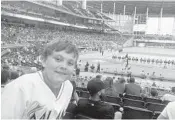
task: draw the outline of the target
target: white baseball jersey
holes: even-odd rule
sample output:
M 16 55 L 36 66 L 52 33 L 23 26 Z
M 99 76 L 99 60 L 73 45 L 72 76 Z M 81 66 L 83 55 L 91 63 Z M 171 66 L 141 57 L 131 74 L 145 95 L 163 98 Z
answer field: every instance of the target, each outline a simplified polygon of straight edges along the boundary
M 4 90 L 1 97 L 1 106 L 1 113 L 2 119 L 56 119 L 63 118 L 61 117 L 65 115 L 65 112 L 71 99 L 72 94 L 73 90 L 73 87 L 70 81 L 66 80 L 68 81 L 63 82 L 59 93 L 57 97 L 55 97 L 55 96 L 48 86 L 47 86 L 43 80 L 41 72 L 35 72 L 37 73 L 27 74 L 22 76 L 13 81 L 5 86 Z
M 162 112 L 161 115 L 170 120 L 171 120 L 175 119 L 175 101 L 173 102 L 168 103 L 168 104 Z

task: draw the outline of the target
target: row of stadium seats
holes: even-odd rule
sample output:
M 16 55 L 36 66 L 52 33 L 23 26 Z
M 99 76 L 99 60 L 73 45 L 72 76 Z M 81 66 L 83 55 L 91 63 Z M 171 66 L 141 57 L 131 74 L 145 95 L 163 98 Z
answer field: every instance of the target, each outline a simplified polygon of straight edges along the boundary
M 113 106 L 114 108 L 114 110 L 115 112 L 120 111 L 122 112 L 122 119 L 156 119 L 160 114 L 163 109 L 163 108 L 160 107 L 156 109 L 161 109 L 158 111 L 153 111 L 148 109 L 136 107 L 128 105 L 121 106 L 121 105 L 114 103 L 109 102 L 105 102 L 105 103 Z M 80 114 L 79 114 L 75 116 L 70 112 L 72 111 L 67 111 L 66 115 L 65 116 L 66 119 L 76 118 L 77 119 L 94 119 L 89 116 L 84 115 Z M 79 98 L 82 99 L 87 99 L 85 98 Z M 123 107 L 123 111 L 122 109 Z
M 145 97 L 147 98 L 143 98 L 138 96 L 128 95 L 123 96 L 125 97 L 118 97 L 106 96 L 105 99 L 108 103 L 109 102 L 116 103 L 121 105 L 121 102 L 124 102 L 131 101 L 130 103 L 134 105 L 135 104 L 137 107 L 137 105 L 141 107 L 141 108 L 145 107 L 145 103 L 149 103 L 149 102 L 157 104 L 161 104 L 165 105 L 169 102 L 166 101 L 163 101 L 159 99 L 149 98 Z M 90 96 L 88 92 L 86 91 L 79 91 L 77 90 L 78 95 L 81 97 L 85 98 L 89 98 Z M 135 101 L 132 101 L 133 99 Z M 136 102 L 137 102 L 137 103 L 133 103 Z
M 121 96 L 117 99 L 116 97 L 109 97 L 108 95 L 108 99 L 112 100 L 111 101 L 116 101 L 114 100 L 119 101 L 121 101 L 121 98 L 133 99 L 134 100 L 139 100 L 147 103 L 148 102 L 156 103 L 161 104 L 166 104 L 164 105 L 168 104 L 168 101 L 163 101 L 159 99 L 156 99 L 147 97 L 143 97 L 132 95 L 125 94 L 123 97 L 123 95 L 119 95 Z M 77 92 L 79 93 L 80 97 L 83 97 L 88 98 L 89 96 L 89 94 L 86 88 L 76 87 Z M 113 102 L 115 103 L 117 102 Z
M 137 107 L 145 109 L 151 110 L 152 112 L 157 111 L 161 112 L 168 103 L 170 101 L 161 101 L 160 99 L 148 98 L 144 98 L 137 96 L 130 95 L 126 95 L 123 97 L 118 97 L 106 96 L 104 97 L 104 101 L 120 105 L 121 106 L 128 106 Z M 85 98 L 89 98 L 90 96 L 88 92 L 87 91 L 83 91 L 77 90 L 77 92 L 79 96 L 80 97 Z

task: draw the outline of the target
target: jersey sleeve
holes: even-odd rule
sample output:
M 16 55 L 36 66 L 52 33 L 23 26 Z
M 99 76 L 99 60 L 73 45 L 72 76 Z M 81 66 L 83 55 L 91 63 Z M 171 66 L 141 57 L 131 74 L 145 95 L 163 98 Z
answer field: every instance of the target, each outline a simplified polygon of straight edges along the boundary
M 4 119 L 20 119 L 22 116 L 23 112 L 25 108 L 24 92 L 23 91 L 19 86 L 19 85 L 15 83 L 15 81 L 12 82 L 6 85 L 2 94 L 1 99 L 1 118 Z
M 168 104 L 161 113 L 161 114 L 164 118 L 168 118 L 168 111 L 167 111 L 169 104 Z

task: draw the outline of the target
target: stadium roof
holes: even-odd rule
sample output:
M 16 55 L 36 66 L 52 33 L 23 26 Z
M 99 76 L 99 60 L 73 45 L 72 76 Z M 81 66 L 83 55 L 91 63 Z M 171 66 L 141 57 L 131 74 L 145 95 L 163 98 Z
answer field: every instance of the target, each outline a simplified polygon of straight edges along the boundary
M 149 14 L 155 15 L 159 15 L 160 13 L 161 8 L 163 8 L 163 15 L 167 15 L 174 16 L 175 14 L 175 1 L 163 0 L 146 0 L 140 1 L 126 0 L 120 1 L 122 0 L 112 0 L 114 1 L 109 0 L 105 0 L 93 1 L 87 0 L 87 7 L 92 9 L 94 8 L 100 10 L 101 10 L 101 3 L 103 7 L 103 12 L 108 13 L 113 13 L 114 11 L 114 2 L 115 4 L 115 13 L 118 14 L 123 14 L 124 6 L 125 4 L 125 13 L 128 15 L 132 15 L 134 12 L 135 7 L 137 7 L 137 14 L 142 14 L 146 13 L 147 7 L 149 8 Z

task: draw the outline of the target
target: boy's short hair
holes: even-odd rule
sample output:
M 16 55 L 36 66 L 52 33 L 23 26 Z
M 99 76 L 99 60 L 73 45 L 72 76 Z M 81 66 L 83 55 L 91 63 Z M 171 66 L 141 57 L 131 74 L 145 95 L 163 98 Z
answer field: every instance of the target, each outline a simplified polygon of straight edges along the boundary
M 43 51 L 42 56 L 44 59 L 45 59 L 55 51 L 57 52 L 62 51 L 64 51 L 65 49 L 66 53 L 73 53 L 75 58 L 76 58 L 76 61 L 78 59 L 79 55 L 77 47 L 70 42 L 66 41 L 52 41 L 46 45 Z

